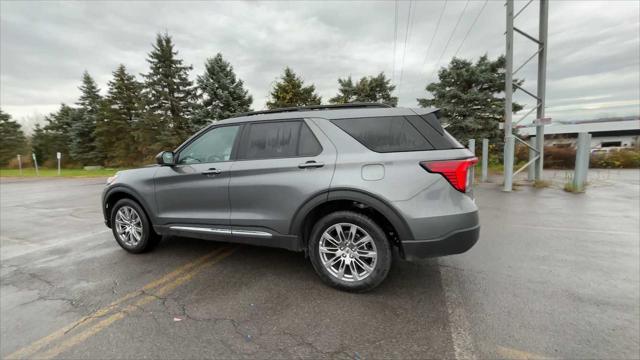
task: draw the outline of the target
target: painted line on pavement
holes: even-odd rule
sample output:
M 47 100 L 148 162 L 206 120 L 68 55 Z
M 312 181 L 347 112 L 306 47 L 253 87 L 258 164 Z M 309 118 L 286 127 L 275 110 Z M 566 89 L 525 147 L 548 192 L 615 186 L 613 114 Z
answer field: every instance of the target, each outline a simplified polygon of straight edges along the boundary
M 497 351 L 500 356 L 506 359 L 515 360 L 523 360 L 544 359 L 552 359 L 552 358 L 541 355 L 528 352 L 511 348 L 501 346 L 497 346 Z
M 7 356 L 6 359 L 12 359 L 31 358 L 33 354 L 57 340 L 63 337 L 71 331 L 81 326 L 89 326 L 104 317 L 117 310 L 119 305 L 138 296 L 143 295 L 145 296 L 139 302 L 146 303 L 157 298 L 152 295 L 146 295 L 148 293 L 155 289 L 160 287 L 156 294 L 161 293 L 165 293 L 171 290 L 190 279 L 205 266 L 212 264 L 231 254 L 235 250 L 232 248 L 219 248 L 199 258 L 193 260 L 183 265 L 171 272 L 149 283 L 137 290 L 129 293 L 100 309 L 30 344 Z M 121 309 L 100 322 L 101 323 L 110 318 L 111 322 L 102 328 L 124 317 L 128 313 Z M 74 338 L 82 334 L 82 333 L 75 336 Z
M 540 230 L 556 231 L 575 232 L 599 233 L 603 234 L 620 235 L 639 235 L 640 232 L 614 231 L 616 230 L 602 230 L 579 228 L 552 227 L 532 225 L 520 224 L 510 224 L 510 226 L 528 228 Z
M 441 266 L 440 270 L 442 287 L 444 291 L 445 299 L 454 351 L 455 358 L 458 360 L 476 360 L 475 350 L 470 332 L 470 327 L 465 310 L 456 275 L 453 269 Z

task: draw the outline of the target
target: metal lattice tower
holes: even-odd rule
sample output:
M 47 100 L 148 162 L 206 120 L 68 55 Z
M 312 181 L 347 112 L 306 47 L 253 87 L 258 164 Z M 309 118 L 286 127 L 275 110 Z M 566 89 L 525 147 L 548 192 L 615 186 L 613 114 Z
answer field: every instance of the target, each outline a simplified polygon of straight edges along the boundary
M 506 45 L 505 104 L 505 121 L 504 125 L 505 135 L 504 160 L 504 191 L 512 191 L 513 176 L 522 171 L 528 166 L 534 166 L 534 174 L 535 180 L 541 180 L 543 168 L 544 133 L 545 115 L 545 103 L 548 23 L 548 0 L 539 0 L 539 35 L 537 39 L 514 26 L 514 21 L 534 0 L 530 0 L 514 15 L 514 0 L 506 0 Z M 539 45 L 538 50 L 513 71 L 513 45 L 514 31 Z M 538 60 L 537 79 L 537 92 L 534 94 L 518 85 L 513 83 L 513 76 L 537 55 Z M 533 112 L 536 109 L 536 141 L 534 147 L 516 137 L 513 133 L 513 126 L 518 124 Z M 536 105 L 522 116 L 517 122 L 512 122 L 513 87 L 536 99 Z M 530 154 L 534 156 L 521 168 L 513 172 L 515 144 L 516 139 L 530 148 Z

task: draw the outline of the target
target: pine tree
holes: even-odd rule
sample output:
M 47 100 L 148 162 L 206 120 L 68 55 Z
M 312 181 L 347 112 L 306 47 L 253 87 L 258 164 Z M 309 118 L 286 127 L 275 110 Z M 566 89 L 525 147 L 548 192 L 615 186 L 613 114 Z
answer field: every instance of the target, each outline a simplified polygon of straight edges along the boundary
M 82 93 L 77 103 L 80 107 L 81 117 L 71 125 L 71 137 L 70 152 L 72 157 L 82 165 L 93 165 L 102 164 L 104 159 L 104 154 L 99 151 L 96 140 L 96 126 L 102 105 L 102 98 L 100 95 L 100 90 L 91 76 L 85 71 L 82 78 L 82 84 L 79 88 Z
M 337 95 L 328 101 L 339 104 L 355 102 L 382 103 L 392 106 L 397 106 L 398 98 L 391 95 L 396 86 L 391 85 L 391 80 L 387 78 L 382 72 L 376 76 L 363 77 L 354 85 L 350 76 L 346 79 L 338 79 L 339 87 Z
M 132 165 L 143 161 L 134 133 L 144 115 L 144 103 L 142 95 L 142 84 L 137 81 L 134 76 L 128 73 L 125 66 L 121 64 L 113 73 L 113 78 L 108 84 L 108 92 L 103 103 L 102 115 L 97 125 L 96 134 L 99 147 L 106 156 L 106 164 L 121 166 Z
M 271 100 L 266 104 L 269 109 L 303 106 L 314 105 L 319 105 L 321 102 L 321 97 L 315 93 L 315 85 L 310 85 L 305 87 L 303 80 L 299 77 L 288 67 L 286 67 L 280 81 L 275 84 L 270 94 Z
M 45 117 L 46 124 L 43 128 L 37 125 L 31 138 L 32 150 L 36 155 L 41 164 L 50 159 L 55 159 L 56 152 L 60 152 L 66 164 L 77 162 L 71 155 L 70 147 L 73 141 L 72 132 L 73 125 L 83 120 L 83 111 L 70 107 L 65 104 L 61 104 L 60 110 Z
M 416 100 L 421 107 L 436 107 L 441 109 L 442 113 L 449 125 L 447 129 L 452 135 L 464 143 L 471 138 L 479 139 L 486 138 L 493 143 L 498 143 L 502 141 L 503 133 L 499 128 L 499 122 L 503 120 L 504 112 L 504 98 L 499 96 L 505 89 L 505 57 L 501 56 L 493 62 L 484 54 L 475 64 L 471 61 L 457 58 L 453 58 L 447 68 L 440 69 L 438 73 L 439 82 L 429 84 L 425 89 L 434 96 L 430 99 L 424 98 Z M 522 109 L 521 105 L 514 103 L 512 111 L 516 112 Z M 524 81 L 514 80 L 520 85 Z
M 148 55 L 147 61 L 150 66 L 149 73 L 143 74 L 144 80 L 144 93 L 147 106 L 147 112 L 142 130 L 140 134 L 144 143 L 148 148 L 146 154 L 148 156 L 158 151 L 173 148 L 185 140 L 203 125 L 195 119 L 194 112 L 197 99 L 197 94 L 192 82 L 189 78 L 189 71 L 192 70 L 192 66 L 183 65 L 183 60 L 178 58 L 172 39 L 168 34 L 158 34 L 152 50 Z
M 47 152 L 48 145 L 48 141 L 46 132 L 44 128 L 40 124 L 36 124 L 34 127 L 33 132 L 31 136 L 31 150 L 36 156 L 39 162 L 45 160 Z
M 219 52 L 215 57 L 207 60 L 205 64 L 205 71 L 203 75 L 198 76 L 197 81 L 198 87 L 201 94 L 201 105 L 199 111 L 198 117 L 202 122 L 215 121 L 227 118 L 236 113 L 249 111 L 253 100 L 244 87 L 243 81 L 237 78 L 230 63 L 224 60 Z
M 11 116 L 0 109 L 0 167 L 5 165 L 18 154 L 23 154 L 26 149 L 26 138 L 20 124 L 15 121 L 11 120 Z
M 350 75 L 347 79 L 338 79 L 339 87 L 337 95 L 329 100 L 330 103 L 337 104 L 344 104 L 354 102 L 357 96 L 356 93 L 356 89 L 351 77 Z

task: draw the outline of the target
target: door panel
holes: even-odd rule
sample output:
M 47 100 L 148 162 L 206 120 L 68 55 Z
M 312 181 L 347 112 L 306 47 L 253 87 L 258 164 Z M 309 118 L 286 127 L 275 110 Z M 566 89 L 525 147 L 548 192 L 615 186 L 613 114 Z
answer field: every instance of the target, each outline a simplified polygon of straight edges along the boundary
M 322 149 L 317 149 L 320 153 L 314 156 L 299 156 L 284 158 L 256 159 L 255 160 L 239 159 L 235 161 L 230 173 L 231 178 L 229 187 L 231 206 L 231 216 L 230 223 L 233 229 L 261 229 L 282 234 L 288 234 L 291 221 L 298 208 L 307 200 L 320 192 L 328 190 L 334 170 L 336 153 L 333 145 L 311 121 L 307 121 L 307 129 L 302 127 L 300 132 L 311 129 Z M 313 153 L 313 146 L 303 143 L 298 153 L 306 154 Z M 243 135 L 241 142 L 250 141 L 247 137 Z M 286 144 L 281 148 L 289 148 Z M 284 137 L 289 136 L 285 132 Z
M 229 225 L 230 208 L 228 188 L 232 164 L 231 157 L 236 138 L 240 129 L 239 125 L 216 127 L 204 133 L 182 148 L 176 155 L 176 166 L 163 166 L 155 174 L 155 188 L 157 211 L 158 217 L 163 224 L 200 224 Z
M 227 225 L 229 216 L 229 196 L 228 192 L 229 178 L 229 172 L 232 162 L 215 163 L 168 166 L 164 166 L 158 170 L 155 176 L 157 212 L 161 221 L 166 224 L 174 223 L 189 224 L 214 224 Z M 219 170 L 220 174 L 203 175 L 212 168 Z

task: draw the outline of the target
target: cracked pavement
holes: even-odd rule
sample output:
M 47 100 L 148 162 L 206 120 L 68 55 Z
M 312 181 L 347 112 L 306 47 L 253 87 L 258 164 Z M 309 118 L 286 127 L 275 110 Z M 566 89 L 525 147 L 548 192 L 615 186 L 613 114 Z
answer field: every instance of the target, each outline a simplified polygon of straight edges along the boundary
M 132 256 L 119 248 L 102 222 L 99 204 L 104 179 L 0 179 L 0 247 L 0 356 L 4 357 L 64 328 L 53 343 L 41 348 L 34 356 L 67 341 L 70 345 L 52 353 L 61 358 L 303 358 L 352 359 L 381 358 L 516 358 L 529 357 L 606 358 L 635 358 L 640 352 L 640 251 L 640 173 L 636 171 L 606 173 L 606 181 L 582 195 L 568 194 L 556 189 L 521 188 L 511 194 L 500 193 L 498 184 L 483 184 L 476 189 L 482 224 L 481 241 L 468 254 L 409 263 L 396 258 L 388 278 L 375 292 L 352 295 L 323 286 L 303 255 L 284 250 L 224 244 L 176 237 L 165 238 L 155 252 Z M 190 275 L 164 291 L 144 286 L 201 257 L 226 247 L 235 249 L 232 254 L 212 264 L 184 271 Z M 107 322 L 90 336 L 83 335 Z

